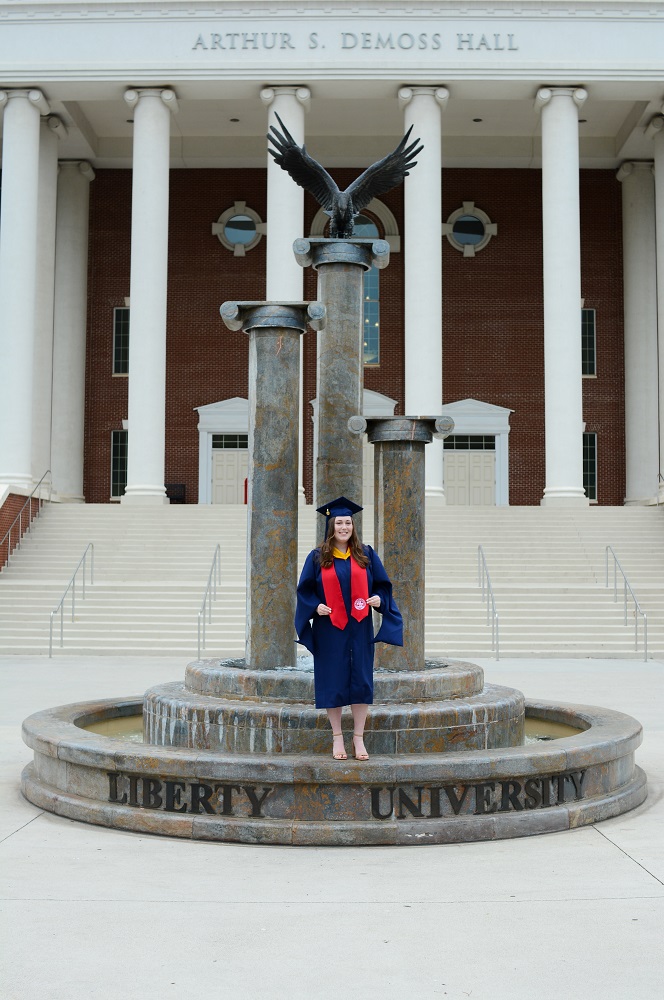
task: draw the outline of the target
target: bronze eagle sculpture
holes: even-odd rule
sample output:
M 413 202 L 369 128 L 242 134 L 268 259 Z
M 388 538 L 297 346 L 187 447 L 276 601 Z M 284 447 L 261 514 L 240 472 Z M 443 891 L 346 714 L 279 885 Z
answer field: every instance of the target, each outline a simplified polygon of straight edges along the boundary
M 395 150 L 369 167 L 342 192 L 324 167 L 308 154 L 304 145 L 299 147 L 278 115 L 275 115 L 283 132 L 271 125 L 267 138 L 275 148 L 267 147 L 277 164 L 288 173 L 295 182 L 314 196 L 330 219 L 330 238 L 347 239 L 353 236 L 354 220 L 369 204 L 373 198 L 388 191 L 402 183 L 404 178 L 416 164 L 414 158 L 423 148 L 418 139 L 408 145 L 412 125 Z

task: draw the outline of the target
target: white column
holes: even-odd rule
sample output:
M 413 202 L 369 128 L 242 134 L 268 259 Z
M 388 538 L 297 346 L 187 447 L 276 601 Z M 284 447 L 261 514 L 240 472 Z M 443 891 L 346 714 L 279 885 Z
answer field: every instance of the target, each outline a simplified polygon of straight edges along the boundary
M 302 301 L 304 273 L 302 268 L 296 261 L 292 249 L 294 240 L 304 236 L 304 192 L 276 162 L 268 153 L 267 160 L 266 291 L 265 296 L 266 301 Z M 267 87 L 260 92 L 261 101 L 268 107 L 268 128 L 273 125 L 278 128 L 277 114 L 297 143 L 303 146 L 305 135 L 305 111 L 309 108 L 310 92 L 307 87 Z M 299 460 L 298 465 L 298 497 L 301 504 L 305 502 L 303 478 L 303 356 L 304 338 L 300 338 Z
M 542 188 L 544 320 L 546 482 L 542 505 L 585 506 L 589 503 L 583 488 L 583 437 L 581 349 L 581 301 L 578 108 L 587 98 L 586 90 L 565 88 L 541 88 L 537 95 L 537 105 L 541 108 L 542 128 Z
M 37 275 L 37 246 L 40 113 L 48 113 L 48 105 L 39 90 L 15 90 L 0 93 L 0 106 L 4 105 L 1 224 L 0 237 L 0 429 L 0 482 L 28 492 L 32 489 L 32 445 L 33 359 L 34 355 Z
M 52 381 L 56 214 L 59 137 L 66 137 L 66 128 L 57 116 L 50 115 L 41 119 L 39 162 L 37 273 L 35 309 L 35 338 L 33 372 L 33 398 L 32 467 L 33 478 L 36 483 L 51 466 L 51 427 Z
M 654 138 L 654 163 L 656 227 L 657 295 L 659 380 L 659 473 L 662 478 L 658 478 L 658 503 L 664 503 L 664 114 L 659 114 L 653 118 L 647 131 Z
M 58 179 L 53 350 L 53 405 L 51 459 L 53 486 L 61 500 L 83 502 L 85 385 L 89 206 L 89 186 L 95 175 L 90 164 L 85 161 L 61 162 Z
M 655 190 L 651 161 L 622 164 L 616 176 L 622 183 L 625 396 L 626 504 L 652 503 L 657 496 L 659 457 L 658 424 L 657 286 L 655 227 Z
M 128 402 L 128 463 L 126 492 L 122 499 L 124 503 L 167 504 L 164 482 L 165 447 L 165 391 L 170 132 L 170 113 L 178 108 L 173 90 L 127 90 L 124 98 L 133 109 L 134 121 L 130 303 L 131 301 Z
M 405 411 L 407 415 L 439 415 L 442 407 L 442 303 L 441 110 L 445 108 L 449 95 L 445 88 L 423 87 L 406 87 L 399 90 L 399 101 L 404 110 L 404 129 L 413 126 L 411 140 L 419 138 L 425 148 L 417 156 L 417 164 L 404 183 L 404 222 L 405 340 Z M 443 440 L 434 439 L 426 451 L 425 485 L 426 496 L 444 502 L 443 475 Z

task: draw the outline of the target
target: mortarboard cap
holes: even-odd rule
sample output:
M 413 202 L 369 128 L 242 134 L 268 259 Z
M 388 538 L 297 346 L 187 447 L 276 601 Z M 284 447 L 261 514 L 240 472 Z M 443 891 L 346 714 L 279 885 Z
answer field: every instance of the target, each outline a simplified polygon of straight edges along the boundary
M 352 516 L 362 511 L 362 507 L 342 496 L 337 498 L 322 506 L 317 508 L 317 512 L 326 517 L 326 530 L 330 517 L 345 516 Z

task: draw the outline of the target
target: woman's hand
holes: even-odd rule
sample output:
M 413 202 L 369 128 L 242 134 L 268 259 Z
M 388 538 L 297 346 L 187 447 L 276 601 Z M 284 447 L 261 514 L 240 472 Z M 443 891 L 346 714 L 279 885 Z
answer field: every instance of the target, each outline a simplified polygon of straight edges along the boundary
M 327 616 L 332 613 L 332 609 L 323 603 L 322 603 L 317 606 L 317 614 L 320 616 Z
M 367 604 L 372 607 L 376 609 L 380 608 L 381 601 L 379 595 L 371 595 L 367 600 Z

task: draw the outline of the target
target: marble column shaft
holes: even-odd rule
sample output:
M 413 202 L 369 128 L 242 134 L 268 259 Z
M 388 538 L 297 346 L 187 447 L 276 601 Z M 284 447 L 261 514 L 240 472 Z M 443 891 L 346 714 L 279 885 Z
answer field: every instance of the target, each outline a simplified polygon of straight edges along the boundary
M 89 187 L 95 175 L 90 164 L 85 161 L 61 162 L 58 178 L 53 353 L 52 473 L 54 488 L 61 500 L 83 501 L 86 335 L 89 208 Z
M 325 311 L 316 303 L 227 303 L 220 308 L 222 319 L 231 330 L 243 329 L 249 336 L 249 448 L 247 566 L 246 665 L 257 670 L 270 670 L 296 666 L 296 655 L 293 626 L 297 581 L 298 503 L 298 390 L 300 378 L 300 339 L 308 323 L 320 329 Z
M 317 339 L 318 440 L 317 445 L 315 506 L 319 507 L 338 496 L 343 496 L 362 505 L 362 439 L 348 431 L 347 420 L 361 412 L 363 380 L 363 274 L 373 265 L 383 269 L 389 262 L 389 244 L 382 240 L 365 240 L 301 239 L 294 244 L 296 258 L 302 266 L 313 266 L 318 274 L 318 301 L 325 305 L 327 312 L 325 334 Z M 321 541 L 325 526 L 321 522 L 317 527 L 317 543 Z M 361 515 L 355 515 L 355 524 L 361 537 Z
M 0 244 L 0 427 L 4 429 L 0 436 L 0 482 L 28 491 L 32 488 L 33 373 L 34 360 L 37 272 L 40 112 L 47 113 L 49 108 L 39 90 L 0 91 L 0 103 L 5 105 L 3 132 L 2 193 Z
M 537 96 L 542 118 L 542 193 L 543 239 L 546 484 L 542 501 L 543 505 L 586 506 L 588 502 L 583 486 L 583 421 L 581 355 L 581 299 L 578 108 L 588 96 L 581 88 L 541 88 Z
M 171 90 L 140 90 L 127 92 L 124 97 L 134 113 L 134 133 L 132 175 L 132 228 L 131 237 L 130 324 L 127 487 L 121 502 L 147 504 L 168 504 L 164 486 L 165 434 L 166 328 L 168 243 L 170 127 L 170 113 L 178 109 L 175 96 Z
M 350 430 L 359 436 L 366 427 L 369 442 L 374 448 L 375 487 L 374 530 L 375 547 L 392 582 L 394 596 L 404 620 L 404 647 L 381 645 L 377 647 L 377 666 L 383 669 L 420 671 L 425 667 L 425 503 L 425 445 L 431 443 L 435 434 L 442 437 L 451 433 L 454 425 L 450 417 L 410 417 L 406 416 L 363 418 L 359 416 L 350 420 Z

